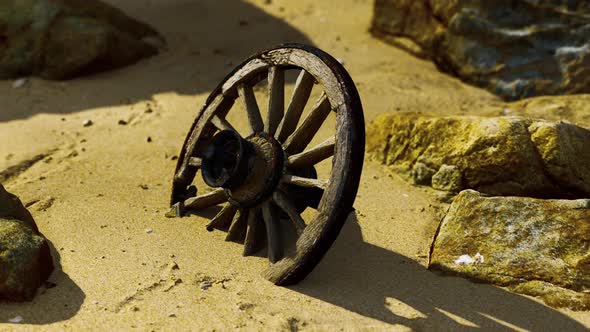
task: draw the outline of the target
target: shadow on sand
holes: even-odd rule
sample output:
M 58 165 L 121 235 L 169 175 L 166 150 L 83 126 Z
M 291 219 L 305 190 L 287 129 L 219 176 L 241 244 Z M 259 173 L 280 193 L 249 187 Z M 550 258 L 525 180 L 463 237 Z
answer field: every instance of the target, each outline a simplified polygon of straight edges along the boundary
M 399 324 L 418 330 L 446 330 L 455 331 L 490 330 L 497 331 L 508 330 L 513 331 L 514 327 L 535 331 L 549 330 L 560 331 L 588 331 L 582 325 L 557 311 L 524 297 L 490 285 L 476 284 L 462 278 L 450 277 L 442 277 L 426 269 L 413 260 L 391 251 L 373 245 L 363 241 L 362 233 L 355 216 L 351 215 L 335 244 L 311 275 L 302 283 L 293 287 L 294 290 L 341 307 L 364 316 L 392 324 Z M 405 303 L 401 306 L 414 312 L 413 316 L 401 314 L 400 306 L 389 302 L 389 297 Z M 451 318 L 453 315 L 462 319 Z
M 163 35 L 167 42 L 167 50 L 154 57 L 125 68 L 63 82 L 36 80 L 20 89 L 13 89 L 9 83 L 3 84 L 10 92 L 0 94 L 0 105 L 9 105 L 0 112 L 0 122 L 27 118 L 39 113 L 51 113 L 64 114 L 108 106 L 123 105 L 150 99 L 156 94 L 170 92 L 183 95 L 193 95 L 210 91 L 237 65 L 249 56 L 270 47 L 289 42 L 310 43 L 307 37 L 277 17 L 271 16 L 253 5 L 237 0 L 198 0 L 130 0 L 122 1 L 108 0 L 131 16 L 150 24 Z M 201 105 L 195 105 L 196 112 Z
M 85 299 L 85 294 L 78 286 L 62 269 L 60 255 L 51 242 L 49 242 L 54 262 L 55 267 L 48 281 L 56 285 L 49 289 L 42 287 L 38 290 L 37 296 L 30 302 L 18 303 L 0 302 L 0 323 L 6 322 L 10 319 L 19 316 L 23 317 L 23 324 L 48 324 L 63 321 L 75 316 L 80 309 Z

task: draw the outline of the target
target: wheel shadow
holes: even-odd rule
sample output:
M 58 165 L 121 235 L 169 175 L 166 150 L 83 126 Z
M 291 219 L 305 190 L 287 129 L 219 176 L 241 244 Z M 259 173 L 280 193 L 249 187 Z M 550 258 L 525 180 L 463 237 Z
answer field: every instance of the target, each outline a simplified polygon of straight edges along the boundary
M 461 278 L 440 276 L 428 270 L 413 260 L 396 253 L 363 241 L 362 232 L 355 215 L 351 214 L 340 236 L 333 247 L 311 275 L 302 283 L 291 288 L 296 291 L 333 304 L 367 317 L 391 324 L 400 324 L 418 330 L 444 330 L 455 331 L 492 330 L 497 331 L 512 330 L 516 327 L 534 331 L 548 330 L 561 331 L 588 331 L 584 326 L 559 312 L 530 299 L 490 285 L 477 284 Z M 404 303 L 398 305 L 395 300 Z
M 63 114 L 115 105 L 126 105 L 145 100 L 150 100 L 154 95 L 162 93 L 173 93 L 181 95 L 193 95 L 210 91 L 237 65 L 250 55 L 279 44 L 290 42 L 311 43 L 305 35 L 279 18 L 268 14 L 259 8 L 240 0 L 201 0 L 129 0 L 123 1 L 107 0 L 113 5 L 121 9 L 129 15 L 149 24 L 162 34 L 167 42 L 166 49 L 156 56 L 127 67 L 63 82 L 55 82 L 36 79 L 19 89 L 12 88 L 12 82 L 0 82 L 0 89 L 6 89 L 5 93 L 0 90 L 0 104 L 7 105 L 0 113 L 0 122 L 27 118 L 39 113 L 50 113 Z M 200 105 L 195 105 L 196 112 Z
M 71 278 L 62 269 L 60 255 L 51 242 L 49 243 L 55 267 L 48 280 L 49 284 L 54 285 L 49 288 L 42 286 L 38 291 L 36 296 L 32 301 L 19 303 L 0 301 L 0 323 L 8 322 L 9 319 L 19 316 L 23 318 L 22 324 L 48 324 L 63 321 L 75 316 L 80 309 L 85 299 L 85 294 Z

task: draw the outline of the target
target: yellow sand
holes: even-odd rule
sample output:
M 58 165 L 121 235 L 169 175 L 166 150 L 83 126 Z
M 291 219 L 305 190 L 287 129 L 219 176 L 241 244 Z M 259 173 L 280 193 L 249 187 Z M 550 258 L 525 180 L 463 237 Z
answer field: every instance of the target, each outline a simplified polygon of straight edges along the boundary
M 249 330 L 463 330 L 479 328 L 486 330 L 583 330 L 590 325 L 590 313 L 554 310 L 533 299 L 492 286 L 475 284 L 459 278 L 442 277 L 425 270 L 430 242 L 446 207 L 431 193 L 408 184 L 375 162 L 366 161 L 356 204 L 357 214 L 350 217 L 334 247 L 303 283 L 286 289 L 274 286 L 258 275 L 269 263 L 262 257 L 241 257 L 241 245 L 224 242 L 224 232 L 206 232 L 206 218 L 164 219 L 175 162 L 170 158 L 177 154 L 192 120 L 214 86 L 245 57 L 261 49 L 287 41 L 311 43 L 342 59 L 359 88 L 368 124 L 378 113 L 398 110 L 478 114 L 485 108 L 502 108 L 499 98 L 438 72 L 434 66 L 374 39 L 367 33 L 372 9 L 372 0 L 268 1 L 110 0 L 126 12 L 153 25 L 168 39 L 168 52 L 125 69 L 61 83 L 31 79 L 24 88 L 14 89 L 9 81 L 0 82 L 0 170 L 43 153 L 51 155 L 6 183 L 7 189 L 19 195 L 28 204 L 42 232 L 49 238 L 60 266 L 49 279 L 58 286 L 45 290 L 31 303 L 16 304 L 0 303 L 0 329 L 87 330 L 230 330 L 238 328 Z M 22 315 L 24 323 L 11 325 L 7 320 Z M 93 120 L 94 126 L 82 127 L 85 120 Z M 129 121 L 127 126 L 117 125 L 119 120 Z

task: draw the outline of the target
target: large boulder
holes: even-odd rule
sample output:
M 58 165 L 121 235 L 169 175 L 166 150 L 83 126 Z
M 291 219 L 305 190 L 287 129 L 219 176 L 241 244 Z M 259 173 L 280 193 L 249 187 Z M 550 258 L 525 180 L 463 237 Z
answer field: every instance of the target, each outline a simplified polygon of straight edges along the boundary
M 157 53 L 157 48 L 154 41 L 158 39 L 158 33 L 147 25 L 133 20 L 119 10 L 97 0 L 2 0 L 0 4 L 0 78 L 12 78 L 29 75 L 36 75 L 49 79 L 65 79 L 75 76 L 124 66 Z
M 376 0 L 371 32 L 375 35 L 388 41 L 396 42 L 398 37 L 408 38 L 419 45 L 423 53 L 433 59 L 440 69 L 457 76 L 466 81 L 485 88 L 509 100 L 513 100 L 531 96 L 579 93 L 590 92 L 590 4 L 583 0 L 562 1 L 510 0 Z
M 0 183 L 0 299 L 6 299 L 16 301 L 30 300 L 35 294 L 37 289 L 49 276 L 53 269 L 53 263 L 48 242 L 39 232 L 30 214 L 22 205 L 19 199 L 5 191 Z
M 590 310 L 590 199 L 568 200 L 547 200 L 519 197 L 485 197 L 472 190 L 467 190 L 460 193 L 453 202 L 438 231 L 432 247 L 429 268 L 454 275 L 464 276 L 480 282 L 491 283 L 508 287 L 518 292 L 542 297 L 548 304 L 558 307 L 568 307 L 575 310 Z
M 432 185 L 437 189 L 456 191 L 463 189 L 473 189 L 493 195 L 509 195 L 552 198 L 571 198 L 590 197 L 590 131 L 566 122 L 550 122 L 517 117 L 438 116 L 415 113 L 398 112 L 379 115 L 367 129 L 367 151 L 375 159 L 401 173 L 412 177 L 417 184 Z

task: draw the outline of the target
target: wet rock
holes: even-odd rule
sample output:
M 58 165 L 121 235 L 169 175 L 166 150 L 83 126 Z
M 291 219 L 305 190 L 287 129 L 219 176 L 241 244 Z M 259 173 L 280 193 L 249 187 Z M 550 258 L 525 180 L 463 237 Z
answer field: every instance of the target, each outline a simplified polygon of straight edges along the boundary
M 155 38 L 161 39 L 156 31 L 147 25 L 131 19 L 118 9 L 97 0 L 5 0 L 0 3 L 0 78 L 5 79 L 33 75 L 49 79 L 65 79 L 84 74 L 106 70 L 131 64 L 142 58 L 156 54 L 158 50 L 151 41 Z
M 472 189 L 492 195 L 509 195 L 552 198 L 581 198 L 590 196 L 590 137 L 590 131 L 566 122 L 555 123 L 518 117 L 435 116 L 423 114 L 398 112 L 379 115 L 367 129 L 367 151 L 375 159 L 389 166 L 399 173 L 412 176 L 417 173 L 415 165 L 419 162 L 431 169 L 440 169 L 442 165 L 452 165 L 457 168 L 451 174 L 449 169 L 432 178 L 432 186 L 442 190 L 455 191 L 462 189 Z
M 443 164 L 437 172 L 433 175 L 432 180 L 432 186 L 434 189 L 452 192 L 457 192 L 461 190 L 462 184 L 461 176 L 461 172 L 456 166 L 448 165 Z
M 53 270 L 53 264 L 48 242 L 39 232 L 31 216 L 17 197 L 9 193 L 0 184 L 0 299 L 19 301 L 29 300 L 33 298 L 37 288 L 43 284 Z
M 371 32 L 378 37 L 400 46 L 399 37 L 409 38 L 419 46 L 421 55 L 429 56 L 440 69 L 473 84 L 483 87 L 509 100 L 539 95 L 569 94 L 590 92 L 590 3 L 582 0 L 548 2 L 531 0 L 514 1 L 504 0 L 493 1 L 475 0 L 376 0 Z
M 519 197 L 485 197 L 472 190 L 466 190 L 461 192 L 453 202 L 441 224 L 433 245 L 429 268 L 455 275 L 463 276 L 477 281 L 511 287 L 515 291 L 543 297 L 551 305 L 579 310 L 590 310 L 590 246 L 590 199 L 568 200 L 547 200 Z M 483 258 L 470 264 L 463 263 L 458 259 L 464 255 L 472 255 L 478 253 Z

